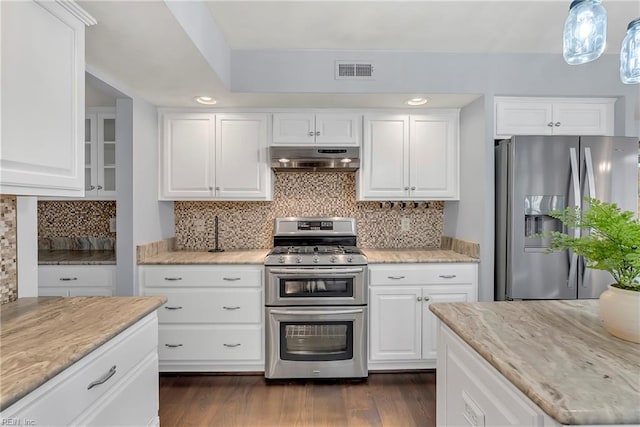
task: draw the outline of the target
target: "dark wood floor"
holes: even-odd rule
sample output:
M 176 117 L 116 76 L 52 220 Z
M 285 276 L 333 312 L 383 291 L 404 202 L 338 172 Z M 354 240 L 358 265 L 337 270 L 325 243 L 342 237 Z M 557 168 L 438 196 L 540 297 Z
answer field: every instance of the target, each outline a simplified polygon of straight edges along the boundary
M 370 374 L 367 383 L 348 383 L 342 382 L 322 383 L 309 381 L 266 384 L 264 378 L 258 375 L 189 375 L 163 374 L 160 378 L 160 422 L 162 427 L 181 426 L 284 426 L 309 427 L 332 426 L 347 426 L 428 427 L 435 426 L 435 372 L 415 372 L 411 373 L 386 373 Z

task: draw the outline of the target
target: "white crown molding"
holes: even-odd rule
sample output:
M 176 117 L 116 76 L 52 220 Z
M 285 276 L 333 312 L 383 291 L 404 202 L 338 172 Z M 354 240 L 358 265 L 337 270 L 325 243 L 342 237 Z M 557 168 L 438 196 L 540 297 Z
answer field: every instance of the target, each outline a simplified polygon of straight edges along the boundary
M 77 18 L 87 26 L 91 26 L 97 24 L 97 20 L 81 7 L 73 0 L 56 0 L 57 3 Z

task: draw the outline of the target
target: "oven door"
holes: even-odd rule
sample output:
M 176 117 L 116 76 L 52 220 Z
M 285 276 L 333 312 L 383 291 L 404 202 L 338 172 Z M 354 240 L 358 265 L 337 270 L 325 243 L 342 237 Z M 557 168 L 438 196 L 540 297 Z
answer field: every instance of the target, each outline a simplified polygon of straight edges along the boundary
M 270 379 L 301 378 L 367 378 L 367 332 L 366 328 L 367 306 L 353 307 L 328 307 L 266 307 L 266 355 L 265 378 Z
M 355 266 L 346 268 L 334 267 L 266 267 L 267 278 L 266 295 L 266 305 L 290 306 L 295 305 L 362 305 L 367 303 L 366 290 L 366 266 Z

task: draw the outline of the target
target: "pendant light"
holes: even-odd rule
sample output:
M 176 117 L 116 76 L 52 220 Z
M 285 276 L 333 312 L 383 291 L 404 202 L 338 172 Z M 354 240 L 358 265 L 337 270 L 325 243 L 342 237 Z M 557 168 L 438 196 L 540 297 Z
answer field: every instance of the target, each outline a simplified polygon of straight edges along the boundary
M 628 23 L 627 33 L 623 41 L 620 56 L 620 77 L 622 82 L 626 84 L 631 84 L 640 83 L 640 17 Z
M 573 0 L 569 9 L 569 14 L 565 22 L 563 37 L 563 56 L 566 62 L 571 65 L 582 64 L 592 61 L 600 57 L 604 50 L 606 42 L 607 20 L 607 13 L 600 0 Z

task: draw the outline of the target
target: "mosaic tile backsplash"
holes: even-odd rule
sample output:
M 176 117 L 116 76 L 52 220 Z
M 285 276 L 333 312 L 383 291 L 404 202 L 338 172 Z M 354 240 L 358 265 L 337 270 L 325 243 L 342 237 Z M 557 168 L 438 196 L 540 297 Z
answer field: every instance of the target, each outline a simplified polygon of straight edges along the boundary
M 4 304 L 13 301 L 17 298 L 17 215 L 16 196 L 0 195 L 0 283 L 1 297 L 0 304 Z
M 178 201 L 174 202 L 175 218 L 175 250 L 206 250 L 214 247 L 214 216 L 219 217 L 219 246 L 224 249 L 255 249 L 272 247 L 273 220 L 278 217 L 299 216 L 340 216 L 357 218 L 358 245 L 363 248 L 400 248 L 439 247 L 444 225 L 444 202 L 396 203 L 360 202 L 355 199 L 355 174 L 342 172 L 276 172 L 273 202 L 234 202 Z M 401 231 L 401 218 L 409 218 L 411 231 Z
M 91 237 L 96 238 L 116 238 L 116 233 L 110 232 L 109 220 L 116 217 L 116 201 L 38 201 L 38 239 L 55 238 Z

